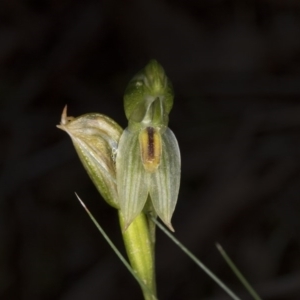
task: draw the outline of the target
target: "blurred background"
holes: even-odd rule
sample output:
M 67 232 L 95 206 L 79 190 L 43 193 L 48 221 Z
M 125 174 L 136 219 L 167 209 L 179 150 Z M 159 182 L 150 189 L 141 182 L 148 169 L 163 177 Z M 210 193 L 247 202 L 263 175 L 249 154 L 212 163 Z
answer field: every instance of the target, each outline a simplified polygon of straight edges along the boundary
M 29 300 L 142 299 L 140 288 L 98 232 L 75 197 L 74 192 L 78 193 L 113 240 L 124 253 L 116 212 L 102 200 L 83 169 L 67 134 L 56 128 L 64 105 L 68 103 L 68 114 L 75 116 L 90 112 L 98 112 L 108 115 L 125 128 L 127 123 L 123 109 L 122 96 L 128 81 L 153 57 L 162 64 L 173 84 L 176 95 L 169 126 L 177 136 L 182 153 L 182 181 L 178 203 L 173 219 L 176 236 L 243 299 L 250 299 L 215 248 L 216 241 L 222 245 L 264 300 L 300 300 L 300 67 L 300 2 L 295 0 L 200 0 L 129 0 L 84 0 L 25 0 L 0 0 L 0 122 L 1 148 L 0 229 L 0 298 Z M 157 271 L 158 295 L 160 300 L 194 299 L 225 300 L 230 298 L 182 253 L 162 232 L 157 232 Z

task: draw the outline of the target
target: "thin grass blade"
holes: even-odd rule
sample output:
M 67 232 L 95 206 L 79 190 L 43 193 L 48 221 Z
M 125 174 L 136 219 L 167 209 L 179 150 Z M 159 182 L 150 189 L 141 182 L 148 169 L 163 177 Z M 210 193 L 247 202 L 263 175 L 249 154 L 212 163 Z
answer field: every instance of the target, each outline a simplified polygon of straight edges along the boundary
M 84 203 L 79 196 L 75 193 L 76 196 L 80 203 L 83 207 L 87 213 L 94 224 L 107 242 L 111 247 L 121 261 L 129 271 L 132 275 L 142 287 L 143 289 L 148 291 L 151 295 L 152 294 L 149 288 L 148 288 L 142 280 L 137 276 L 135 272 L 127 261 L 114 244 L 103 229 L 96 220 L 92 214 L 88 209 Z M 153 295 L 152 295 L 152 299 L 155 300 L 159 300 Z
M 254 289 L 247 280 L 242 274 L 230 258 L 220 244 L 217 243 L 216 246 L 218 250 L 231 269 L 246 289 L 255 300 L 262 300 L 259 295 L 258 295 Z
M 232 291 L 214 274 L 190 251 L 177 239 L 158 221 L 154 218 L 152 218 L 153 222 L 174 242 L 181 250 L 187 254 L 187 256 L 191 258 L 204 272 L 222 288 L 232 299 L 237 300 L 242 300 Z

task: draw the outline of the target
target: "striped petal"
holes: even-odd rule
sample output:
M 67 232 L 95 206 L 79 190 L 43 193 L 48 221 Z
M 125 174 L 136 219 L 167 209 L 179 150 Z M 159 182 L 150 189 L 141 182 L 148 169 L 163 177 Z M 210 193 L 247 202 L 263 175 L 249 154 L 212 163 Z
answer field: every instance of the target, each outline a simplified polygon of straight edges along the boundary
M 145 172 L 140 155 L 139 136 L 136 132 L 132 132 L 127 129 L 125 129 L 120 139 L 118 149 L 116 161 L 117 179 L 117 186 L 119 198 L 119 205 L 125 220 L 125 231 L 135 217 L 141 212 L 147 199 L 148 194 L 149 178 L 150 180 L 149 174 Z
M 150 187 L 150 194 L 155 211 L 165 224 L 173 231 L 174 230 L 171 224 L 171 218 L 173 214 L 177 202 L 180 183 L 180 167 L 181 163 L 179 147 L 175 136 L 171 130 L 168 127 L 161 136 L 162 144 L 162 155 L 160 164 L 156 172 L 150 174 L 151 178 Z

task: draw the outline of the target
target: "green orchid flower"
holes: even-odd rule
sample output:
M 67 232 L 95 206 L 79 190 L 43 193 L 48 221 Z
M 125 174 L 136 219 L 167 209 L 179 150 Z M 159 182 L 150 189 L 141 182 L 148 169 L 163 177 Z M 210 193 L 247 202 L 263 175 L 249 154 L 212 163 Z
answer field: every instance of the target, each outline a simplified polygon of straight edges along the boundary
M 67 115 L 67 108 L 65 107 L 62 114 L 60 125 L 56 126 L 68 133 L 71 138 L 77 153 L 85 169 L 103 198 L 112 206 L 118 209 L 118 213 L 121 227 L 124 228 L 122 212 L 119 209 L 116 175 L 115 159 L 118 146 L 118 142 L 123 130 L 115 121 L 104 115 L 97 113 L 88 113 L 75 118 Z M 122 231 L 125 247 L 132 267 L 141 280 L 145 283 L 147 288 L 143 284 L 141 287 L 143 291 L 145 300 L 157 299 L 153 296 L 156 294 L 155 283 L 153 241 L 149 230 L 146 216 L 142 213 L 140 213 L 126 232 Z
M 172 231 L 174 230 L 171 224 L 171 218 L 177 202 L 180 182 L 180 153 L 177 141 L 173 133 L 168 127 L 168 116 L 173 104 L 173 91 L 172 86 L 163 69 L 157 61 L 151 60 L 148 65 L 131 80 L 125 92 L 124 100 L 124 104 L 126 116 L 129 121 L 128 127 L 124 130 L 119 142 L 116 161 L 117 185 L 120 209 L 124 217 L 125 230 L 134 219 L 144 208 L 149 195 L 155 212 Z
M 145 285 L 141 285 L 145 300 L 156 299 L 155 268 L 154 263 L 155 225 L 145 212 L 149 212 L 155 216 L 159 216 L 172 231 L 171 218 L 177 202 L 180 180 L 180 152 L 175 136 L 168 127 L 168 117 L 173 104 L 173 91 L 172 86 L 163 69 L 156 61 L 152 60 L 148 65 L 131 80 L 125 92 L 124 101 L 125 113 L 129 122 L 127 127 L 124 131 L 115 121 L 104 115 L 96 113 L 90 113 L 75 118 L 67 116 L 66 106 L 63 112 L 60 123 L 57 127 L 67 132 L 71 138 L 80 159 L 89 176 L 102 196 L 109 204 L 118 209 L 119 219 L 125 246 L 132 268 Z

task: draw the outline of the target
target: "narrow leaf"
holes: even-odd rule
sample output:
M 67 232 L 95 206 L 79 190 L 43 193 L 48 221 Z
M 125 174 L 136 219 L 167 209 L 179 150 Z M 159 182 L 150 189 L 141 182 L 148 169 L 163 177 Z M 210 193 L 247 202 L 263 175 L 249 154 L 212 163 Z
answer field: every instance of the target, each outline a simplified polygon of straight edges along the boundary
M 220 244 L 217 243 L 216 246 L 219 251 L 224 259 L 227 263 L 231 269 L 243 285 L 253 298 L 253 299 L 258 300 L 262 300 L 259 295 L 258 295 L 254 289 L 243 275 L 236 266 L 227 254 Z
M 146 300 L 158 300 L 154 294 L 155 292 L 153 293 L 149 286 L 145 284 L 141 278 L 136 274 L 136 272 L 130 265 L 121 253 L 114 244 L 100 225 L 89 210 L 84 203 L 76 193 L 75 194 L 80 203 L 83 207 L 94 224 L 107 242 L 111 247 L 121 261 L 129 271 L 136 280 L 137 280 L 145 294 L 146 291 L 147 293 L 147 298 L 144 299 Z
M 242 300 L 231 290 L 211 271 L 189 250 L 173 235 L 155 218 L 152 217 L 153 222 L 180 248 L 183 252 L 185 252 L 188 257 L 192 260 L 213 280 L 233 299 L 236 300 Z

